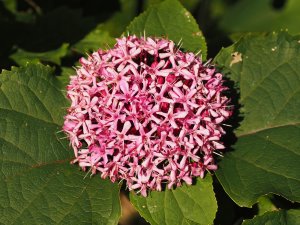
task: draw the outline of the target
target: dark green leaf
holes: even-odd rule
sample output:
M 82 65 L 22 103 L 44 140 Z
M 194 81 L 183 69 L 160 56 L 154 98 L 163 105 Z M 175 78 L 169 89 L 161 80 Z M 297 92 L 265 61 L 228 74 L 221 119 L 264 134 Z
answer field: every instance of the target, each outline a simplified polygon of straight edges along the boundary
M 62 58 L 67 55 L 68 49 L 69 44 L 64 43 L 60 48 L 59 48 L 55 50 L 44 52 L 29 52 L 22 49 L 19 49 L 9 57 L 12 59 L 19 65 L 25 65 L 29 62 L 33 63 L 42 62 L 51 62 L 56 64 L 59 65 L 61 64 L 61 58 Z
M 205 179 L 198 179 L 195 185 L 190 186 L 184 185 L 174 190 L 168 190 L 160 192 L 152 191 L 148 197 L 137 196 L 137 195 L 131 192 L 130 199 L 131 201 L 136 208 L 145 219 L 153 225 L 180 224 L 212 224 L 217 210 L 217 205 L 212 185 L 212 179 L 210 175 L 207 175 Z
M 300 33 L 299 19 L 300 1 L 296 0 L 286 0 L 282 8 L 277 9 L 272 6 L 272 0 L 243 0 L 237 2 L 233 7 L 226 11 L 225 15 L 221 18 L 221 27 L 230 32 L 239 32 L 262 31 L 270 31 L 284 29 L 288 29 L 290 33 L 296 34 Z
M 119 192 L 118 185 L 103 180 L 99 177 L 92 178 L 88 177 L 84 179 L 85 173 L 79 171 L 77 167 L 68 163 L 73 157 L 72 151 L 67 149 L 67 142 L 59 139 L 62 135 L 58 133 L 62 126 L 63 116 L 67 103 L 65 97 L 59 89 L 59 82 L 55 77 L 51 68 L 40 65 L 29 64 L 25 67 L 15 68 L 10 71 L 3 71 L 0 75 L 0 164 L 1 171 L 0 176 L 0 224 L 117 224 L 120 215 Z
M 63 90 L 65 90 L 66 86 L 70 83 L 70 76 L 75 75 L 76 73 L 76 72 L 74 68 L 66 67 L 61 67 L 61 72 L 59 76 L 57 76 L 57 78 L 60 82 L 60 88 Z
M 289 211 L 282 210 L 273 212 L 269 212 L 262 215 L 261 216 L 257 216 L 253 219 L 249 220 L 245 220 L 243 223 L 243 225 L 290 225 L 295 225 L 300 224 L 300 211 L 299 209 L 297 210 L 287 210 Z
M 81 40 L 72 47 L 72 49 L 78 52 L 83 54 L 95 51 L 101 48 L 102 49 L 112 48 L 115 43 L 115 39 L 110 36 L 109 32 L 103 29 L 103 24 L 100 24 L 94 29 L 89 33 Z
M 105 22 L 99 24 L 93 29 L 81 40 L 71 47 L 72 49 L 80 53 L 85 54 L 85 53 L 98 50 L 99 48 L 103 49 L 112 48 L 115 43 L 115 37 L 119 37 L 124 31 L 126 27 L 135 16 L 137 9 L 137 0 L 120 0 L 121 7 L 120 11 L 113 14 L 112 17 Z
M 263 215 L 265 213 L 269 211 L 273 211 L 278 210 L 274 204 L 273 202 L 274 200 L 274 195 L 272 194 L 268 194 L 270 195 L 265 195 L 258 198 L 257 209 L 258 207 L 258 215 Z
M 135 34 L 139 36 L 144 34 L 144 31 L 147 36 L 163 36 L 167 37 L 177 43 L 178 43 L 181 39 L 183 43 L 182 48 L 189 51 L 197 52 L 201 50 L 203 59 L 207 58 L 206 57 L 206 45 L 205 40 L 195 20 L 192 16 L 178 1 L 174 0 L 166 0 L 159 4 L 152 6 L 139 16 L 129 25 L 127 29 L 130 34 Z
M 121 5 L 121 10 L 113 15 L 109 20 L 104 23 L 104 25 L 103 29 L 107 31 L 109 31 L 110 35 L 114 37 L 119 37 L 125 30 L 131 21 L 136 15 L 137 10 L 138 6 L 138 0 L 119 0 L 119 1 Z
M 72 9 L 65 7 L 60 7 L 37 18 L 36 23 L 30 26 L 23 27 L 20 33 L 21 39 L 19 42 L 18 46 L 29 51 L 34 52 L 49 51 L 58 48 L 63 43 L 68 43 L 72 45 L 76 43 L 82 39 L 85 35 L 89 33 L 91 29 L 95 27 L 95 21 L 88 17 L 83 17 L 81 10 L 77 9 Z
M 17 9 L 17 0 L 2 0 L 2 3 L 6 9 L 10 11 L 12 13 L 16 13 Z
M 180 0 L 181 4 L 188 10 L 190 11 L 194 11 L 197 7 L 200 4 L 198 3 L 202 0 Z M 150 7 L 155 4 L 160 3 L 165 0 L 145 0 L 143 6 L 144 9 L 148 9 L 146 8 Z
M 267 212 L 272 211 L 278 210 L 274 204 L 273 202 L 274 200 L 274 195 L 272 194 L 268 194 L 270 195 L 265 195 L 258 198 L 257 209 L 258 207 L 258 214 L 259 216 L 262 215 Z
M 279 34 L 275 33 L 267 35 L 249 35 L 243 38 L 236 44 L 220 52 L 215 61 L 222 68 L 224 73 L 229 73 L 228 77 L 234 81 L 239 87 L 240 94 L 241 114 L 244 118 L 236 132 L 238 140 L 233 147 L 234 151 L 227 154 L 220 164 L 220 168 L 216 173 L 218 178 L 225 190 L 234 201 L 241 206 L 250 206 L 255 203 L 260 196 L 269 193 L 274 193 L 282 196 L 292 201 L 300 201 L 300 163 L 300 116 L 299 112 L 300 104 L 300 56 L 300 37 L 293 37 L 284 32 Z

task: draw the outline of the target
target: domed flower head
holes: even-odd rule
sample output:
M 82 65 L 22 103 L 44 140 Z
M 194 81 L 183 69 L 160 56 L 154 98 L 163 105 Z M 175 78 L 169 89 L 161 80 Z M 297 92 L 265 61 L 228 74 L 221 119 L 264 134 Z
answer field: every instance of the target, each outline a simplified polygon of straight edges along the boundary
M 95 175 L 98 171 L 103 179 L 107 177 L 113 182 L 120 180 L 125 180 L 129 189 L 139 192 L 146 197 L 148 190 L 161 191 L 164 182 L 170 190 L 174 186 L 179 186 L 184 182 L 191 185 L 193 177 L 204 177 L 205 171 L 217 169 L 214 158 L 213 152 L 225 149 L 220 140 L 224 132 L 221 125 L 231 114 L 231 109 L 227 105 L 229 100 L 223 93 L 226 88 L 223 85 L 222 74 L 216 72 L 215 68 L 207 63 L 203 64 L 202 60 L 193 53 L 183 53 L 172 41 L 159 38 L 141 38 L 134 36 L 130 36 L 117 39 L 116 45 L 110 50 L 99 50 L 91 54 L 87 59 L 80 59 L 81 66 L 77 70 L 77 75 L 72 77 L 67 89 L 67 96 L 71 101 L 71 105 L 66 116 L 63 129 L 67 134 L 76 156 L 75 160 L 83 170 L 89 170 Z

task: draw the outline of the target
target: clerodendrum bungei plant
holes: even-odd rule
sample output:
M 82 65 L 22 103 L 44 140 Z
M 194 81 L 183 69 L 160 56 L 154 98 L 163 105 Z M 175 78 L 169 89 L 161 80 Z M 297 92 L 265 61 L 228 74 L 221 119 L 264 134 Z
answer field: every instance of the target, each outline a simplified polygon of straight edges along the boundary
M 120 0 L 120 8 L 112 1 L 88 1 L 78 8 L 83 1 L 23 1 L 7 0 L 0 2 L 0 23 L 1 33 L 0 60 L 1 69 L 0 83 L 0 224 L 71 224 L 130 225 L 134 224 L 171 225 L 188 224 L 213 225 L 300 225 L 300 100 L 300 34 L 299 20 L 300 0 L 242 0 L 233 1 L 167 0 Z M 282 28 L 289 28 L 289 32 L 277 30 Z
M 164 182 L 170 190 L 174 185 L 181 186 L 182 181 L 192 185 L 192 177 L 204 177 L 205 170 L 216 170 L 217 166 L 214 160 L 214 152 L 225 148 L 220 142 L 221 136 L 225 133 L 221 125 L 231 115 L 231 109 L 227 105 L 229 99 L 222 94 L 226 88 L 222 85 L 222 74 L 216 72 L 215 68 L 208 63 L 203 63 L 201 59 L 192 53 L 185 53 L 175 46 L 173 41 L 157 38 L 129 36 L 118 39 L 114 48 L 106 51 L 100 50 L 91 54 L 88 59 L 80 59 L 82 66 L 77 69 L 77 75 L 71 77 L 71 82 L 68 86 L 68 96 L 71 100 L 71 106 L 65 119 L 64 130 L 68 135 L 76 157 L 73 162 L 78 162 L 83 169 L 90 168 L 93 174 L 100 172 L 102 178 L 109 177 L 112 182 L 122 179 L 126 181 L 129 190 L 138 190 L 143 196 L 147 196 L 147 189 L 161 191 Z

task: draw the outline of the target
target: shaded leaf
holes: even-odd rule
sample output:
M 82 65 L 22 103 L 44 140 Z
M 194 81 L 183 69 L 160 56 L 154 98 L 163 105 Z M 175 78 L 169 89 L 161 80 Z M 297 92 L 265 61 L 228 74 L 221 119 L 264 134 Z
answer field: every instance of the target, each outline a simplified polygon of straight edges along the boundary
M 274 198 L 275 197 L 271 194 L 262 196 L 258 199 L 258 205 L 257 203 L 258 211 L 258 215 L 262 215 L 267 212 L 269 211 L 273 211 L 278 210 L 274 203 L 273 204 Z
M 239 32 L 262 31 L 270 31 L 284 29 L 288 29 L 290 33 L 296 34 L 300 34 L 300 28 L 299 24 L 300 16 L 299 12 L 300 8 L 300 2 L 297 0 L 287 0 L 282 2 L 286 2 L 283 8 L 277 9 L 272 6 L 272 0 L 243 0 L 237 2 L 233 7 L 226 10 L 225 14 L 222 18 L 220 24 L 222 28 L 229 32 Z
M 300 201 L 300 163 L 300 116 L 299 112 L 300 104 L 300 57 L 300 45 L 298 37 L 293 37 L 283 32 L 278 34 L 274 33 L 267 35 L 248 35 L 232 46 L 221 51 L 215 61 L 222 68 L 224 73 L 229 73 L 228 77 L 237 83 L 240 93 L 241 114 L 244 118 L 236 132 L 238 140 L 233 147 L 234 151 L 226 154 L 220 164 L 220 168 L 216 173 L 220 182 L 230 197 L 241 206 L 250 206 L 256 202 L 259 197 L 268 193 L 274 193 L 282 196 L 292 201 Z M 234 57 L 239 54 L 242 59 L 232 64 Z
M 78 52 L 83 54 L 95 51 L 101 48 L 102 49 L 112 48 L 115 43 L 115 39 L 110 36 L 109 32 L 103 29 L 103 24 L 100 24 L 94 29 L 89 33 L 81 40 L 73 46 L 72 45 L 72 49 Z
M 76 73 L 76 72 L 74 68 L 66 67 L 61 67 L 61 72 L 59 76 L 57 76 L 57 78 L 60 82 L 60 88 L 65 90 L 66 86 L 70 83 L 70 76 L 75 75 Z
M 136 194 L 132 193 L 130 195 L 130 199 L 135 207 L 145 219 L 153 225 L 178 224 L 212 224 L 217 210 L 217 204 L 213 190 L 211 176 L 207 175 L 205 179 L 198 179 L 195 185 L 188 186 L 184 184 L 182 187 L 177 188 L 174 190 L 168 190 L 160 192 L 154 191 L 151 192 L 148 197 L 137 196 Z
M 59 89 L 59 82 L 55 77 L 51 68 L 38 64 L 29 64 L 25 67 L 15 68 L 10 71 L 3 71 L 0 75 L 0 164 L 1 171 L 0 176 L 0 224 L 117 224 L 120 215 L 119 192 L 118 185 L 101 179 L 97 177 L 84 179 L 85 174 L 68 162 L 73 158 L 73 152 L 67 149 L 67 142 L 59 139 L 62 135 L 57 133 L 61 128 L 65 107 L 67 103 L 65 97 Z
M 194 11 L 197 7 L 199 4 L 200 0 L 180 0 L 181 4 L 188 10 L 190 11 Z M 146 8 L 150 7 L 155 4 L 160 3 L 165 0 L 145 0 L 143 6 L 144 9 L 148 9 Z
M 16 13 L 17 9 L 17 0 L 2 0 L 2 3 L 6 9 L 10 11 L 12 13 Z
M 119 0 L 119 1 L 121 5 L 121 9 L 120 11 L 115 13 L 111 18 L 104 23 L 104 25 L 103 29 L 109 32 L 111 36 L 115 37 L 119 37 L 125 30 L 126 28 L 132 20 L 136 15 L 138 8 L 138 0 Z
M 51 62 L 56 64 L 59 65 L 61 64 L 61 58 L 62 58 L 67 55 L 69 44 L 63 43 L 60 48 L 51 51 L 43 52 L 29 52 L 22 49 L 19 49 L 9 57 L 12 59 L 19 65 L 25 65 L 29 62 L 33 63 L 42 62 Z
M 202 0 L 180 0 L 181 4 L 188 10 L 191 11 L 191 12 L 195 10 L 201 1 Z
M 145 32 L 147 36 L 163 36 L 167 37 L 177 43 L 178 43 L 181 39 L 183 43 L 182 48 L 189 51 L 197 52 L 201 50 L 203 59 L 207 58 L 206 57 L 206 45 L 205 40 L 195 20 L 192 16 L 178 1 L 174 0 L 166 0 L 159 4 L 153 6 L 149 8 L 143 13 L 133 20 L 133 22 L 126 28 L 130 34 L 135 34 L 139 36 Z
M 266 213 L 260 216 L 257 216 L 253 219 L 249 220 L 245 220 L 243 223 L 243 225 L 259 225 L 263 224 L 272 225 L 293 225 L 300 224 L 300 211 L 299 209 L 295 210 L 293 209 L 287 211 L 283 210 L 271 212 Z
M 108 20 L 104 22 L 99 24 L 93 29 L 82 39 L 78 42 L 72 46 L 72 49 L 80 53 L 84 54 L 93 51 L 95 51 L 101 48 L 102 49 L 112 48 L 115 43 L 115 37 L 119 37 L 124 31 L 126 27 L 135 16 L 137 9 L 137 0 L 119 0 L 121 7 L 120 11 L 113 14 Z
M 36 23 L 29 26 L 24 27 L 20 34 L 21 39 L 17 45 L 27 51 L 36 52 L 49 51 L 60 47 L 62 43 L 68 43 L 72 45 L 76 43 L 84 37 L 95 25 L 94 20 L 90 18 L 82 16 L 82 11 L 78 9 L 72 9 L 65 7 L 60 7 L 37 18 Z

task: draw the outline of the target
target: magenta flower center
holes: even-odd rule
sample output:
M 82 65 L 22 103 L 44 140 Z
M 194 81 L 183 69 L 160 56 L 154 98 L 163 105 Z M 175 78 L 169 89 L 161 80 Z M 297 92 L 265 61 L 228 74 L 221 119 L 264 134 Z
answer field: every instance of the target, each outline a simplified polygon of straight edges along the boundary
M 168 188 L 181 185 L 183 181 L 191 185 L 193 177 L 204 177 L 205 170 L 216 170 L 217 166 L 214 161 L 213 152 L 225 148 L 220 141 L 221 136 L 225 133 L 221 126 L 222 122 L 231 115 L 231 110 L 227 105 L 229 100 L 222 92 L 226 89 L 223 85 L 222 74 L 216 72 L 214 67 L 208 64 L 203 64 L 200 58 L 191 53 L 185 53 L 178 49 L 172 41 L 158 38 L 139 38 L 135 36 L 129 36 L 118 39 L 113 49 L 95 52 L 86 59 L 82 58 L 80 62 L 82 66 L 77 71 L 77 75 L 72 77 L 67 89 L 71 105 L 65 118 L 64 130 L 68 135 L 76 157 L 75 161 L 85 170 L 89 167 L 93 174 L 99 172 L 102 178 L 108 177 L 113 183 L 117 180 L 125 180 L 129 189 L 139 191 L 143 196 L 147 196 L 147 190 L 162 190 L 162 184 L 166 183 Z

